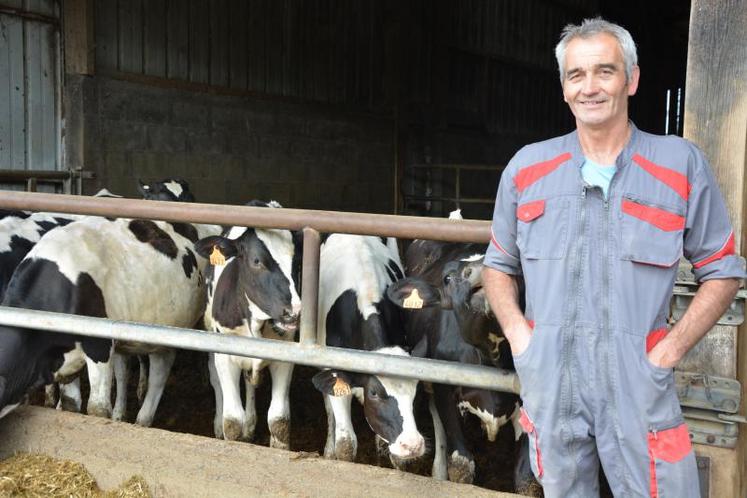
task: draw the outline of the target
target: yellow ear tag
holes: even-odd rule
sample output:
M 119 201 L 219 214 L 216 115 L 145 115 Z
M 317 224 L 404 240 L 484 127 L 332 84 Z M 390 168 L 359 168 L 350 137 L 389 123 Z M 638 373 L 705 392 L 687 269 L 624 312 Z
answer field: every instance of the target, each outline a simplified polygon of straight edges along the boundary
M 225 265 L 226 259 L 219 249 L 218 246 L 214 246 L 211 254 L 210 255 L 210 263 L 215 266 L 221 265 Z
M 422 309 L 424 301 L 419 295 L 419 291 L 417 289 L 413 289 L 411 293 L 408 297 L 404 299 L 403 304 L 403 308 L 410 309 Z
M 350 395 L 352 392 L 350 387 L 348 383 L 341 379 L 342 378 L 337 377 L 334 385 L 332 389 L 333 395 L 337 397 Z

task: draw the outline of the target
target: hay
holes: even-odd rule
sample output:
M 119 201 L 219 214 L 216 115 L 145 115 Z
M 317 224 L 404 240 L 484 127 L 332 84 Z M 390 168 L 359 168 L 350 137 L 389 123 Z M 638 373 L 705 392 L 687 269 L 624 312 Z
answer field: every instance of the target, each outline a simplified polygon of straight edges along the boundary
M 32 498 L 40 497 L 67 498 L 150 498 L 151 494 L 145 481 L 140 476 L 133 476 L 117 489 L 105 492 L 98 488 L 95 480 L 82 464 L 70 461 L 54 459 L 44 455 L 19 453 L 12 457 L 0 462 L 0 496 Z

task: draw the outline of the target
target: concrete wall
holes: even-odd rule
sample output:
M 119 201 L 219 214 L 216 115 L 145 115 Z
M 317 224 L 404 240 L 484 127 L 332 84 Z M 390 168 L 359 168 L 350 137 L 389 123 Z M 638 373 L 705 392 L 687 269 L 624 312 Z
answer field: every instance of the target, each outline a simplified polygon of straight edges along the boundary
M 393 139 L 391 118 L 338 112 L 328 106 L 301 104 L 278 100 L 255 99 L 244 96 L 217 95 L 172 87 L 120 80 L 102 76 L 91 77 L 68 75 L 66 90 L 68 107 L 67 151 L 68 165 L 83 163 L 84 168 L 94 171 L 97 179 L 87 184 L 86 194 L 104 186 L 127 197 L 136 196 L 137 179 L 150 180 L 173 176 L 187 179 L 199 202 L 241 204 L 254 198 L 277 200 L 287 207 L 389 213 L 393 208 Z

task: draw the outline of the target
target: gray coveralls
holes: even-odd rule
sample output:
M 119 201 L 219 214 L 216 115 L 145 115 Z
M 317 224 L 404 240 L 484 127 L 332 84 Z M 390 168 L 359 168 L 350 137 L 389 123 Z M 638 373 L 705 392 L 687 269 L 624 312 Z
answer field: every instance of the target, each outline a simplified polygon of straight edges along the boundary
M 534 330 L 527 350 L 514 357 L 524 405 L 521 423 L 529 436 L 532 468 L 548 497 L 598 497 L 598 466 L 599 458 L 615 496 L 650 496 L 684 498 L 700 495 L 695 460 L 675 389 L 672 370 L 651 365 L 646 354 L 666 333 L 670 299 L 681 255 L 693 263 L 696 280 L 746 276 L 734 251 L 734 236 L 720 191 L 701 151 L 691 143 L 676 136 L 658 136 L 638 131 L 633 125 L 632 136 L 616 162 L 617 169 L 605 201 L 600 188 L 586 186 L 580 173 L 584 159 L 576 132 L 524 147 L 514 156 L 504 172 L 498 190 L 492 227 L 492 239 L 484 264 L 507 274 L 524 274 L 526 289 L 526 316 Z

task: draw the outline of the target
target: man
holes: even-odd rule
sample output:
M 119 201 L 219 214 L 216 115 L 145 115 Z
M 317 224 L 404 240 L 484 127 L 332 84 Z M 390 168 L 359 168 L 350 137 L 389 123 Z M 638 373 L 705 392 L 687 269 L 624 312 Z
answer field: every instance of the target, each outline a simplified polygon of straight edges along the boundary
M 491 305 L 510 344 L 522 388 L 523 407 L 522 424 L 529 436 L 532 468 L 548 497 L 597 497 L 599 459 L 615 496 L 699 496 L 697 468 L 675 389 L 672 369 L 714 324 L 732 300 L 745 273 L 735 253 L 734 238 L 724 203 L 704 156 L 694 145 L 676 136 L 656 136 L 639 131 L 628 119 L 628 97 L 636 93 L 640 75 L 634 41 L 625 29 L 598 18 L 565 27 L 556 51 L 564 98 L 575 118 L 577 128 L 571 134 L 523 147 L 510 162 L 499 185 L 492 228 L 492 240 L 485 259 L 484 284 Z M 667 332 L 669 305 L 680 255 L 691 260 L 700 288 L 684 317 Z M 523 274 L 526 287 L 526 314 L 518 308 L 516 276 Z

